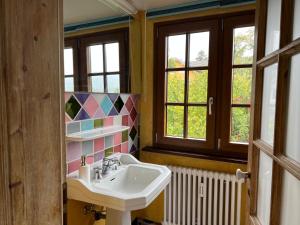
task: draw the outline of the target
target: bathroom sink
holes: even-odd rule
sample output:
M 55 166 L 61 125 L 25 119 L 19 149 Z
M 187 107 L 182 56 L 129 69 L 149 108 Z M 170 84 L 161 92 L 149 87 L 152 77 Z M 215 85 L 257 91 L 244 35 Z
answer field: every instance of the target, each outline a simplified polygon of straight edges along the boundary
M 121 163 L 121 165 L 116 171 L 110 171 L 105 177 L 100 180 L 88 183 L 78 178 L 67 178 L 68 190 L 68 198 L 107 207 L 107 224 L 120 225 L 126 225 L 131 223 L 130 218 L 130 211 L 145 208 L 161 193 L 170 181 L 171 173 L 169 169 L 164 166 L 146 163 L 142 163 L 129 154 L 118 153 L 113 155 L 112 157 L 117 157 Z

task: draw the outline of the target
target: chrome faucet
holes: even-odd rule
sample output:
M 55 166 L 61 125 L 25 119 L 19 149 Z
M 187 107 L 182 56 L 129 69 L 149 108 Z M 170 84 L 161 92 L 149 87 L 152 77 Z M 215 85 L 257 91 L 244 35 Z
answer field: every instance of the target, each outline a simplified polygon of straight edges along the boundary
M 108 173 L 109 169 L 116 170 L 117 170 L 121 163 L 120 162 L 118 158 L 108 158 L 104 157 L 102 161 L 102 167 L 95 167 L 94 170 L 94 176 L 95 180 L 101 180 L 105 174 L 106 175 Z
M 120 162 L 119 159 L 115 158 L 110 158 L 112 159 L 104 157 L 102 161 L 102 175 L 108 174 L 107 173 L 109 169 L 116 170 L 118 169 L 118 166 L 120 166 Z

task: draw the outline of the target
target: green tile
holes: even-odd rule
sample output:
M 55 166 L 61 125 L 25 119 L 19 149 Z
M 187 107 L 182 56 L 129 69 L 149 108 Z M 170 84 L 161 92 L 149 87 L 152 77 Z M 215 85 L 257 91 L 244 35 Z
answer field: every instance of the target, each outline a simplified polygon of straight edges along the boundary
M 81 108 L 81 106 L 78 102 L 73 95 L 72 95 L 70 99 L 66 102 L 65 106 L 65 110 L 68 115 L 69 115 L 71 119 L 74 119 L 76 115 L 77 115 Z
M 98 119 L 94 120 L 94 128 L 98 128 L 103 127 L 103 119 Z
M 122 133 L 122 142 L 124 142 L 128 141 L 128 130 L 124 131 Z
M 107 157 L 113 154 L 113 148 L 112 147 L 105 150 L 105 157 Z

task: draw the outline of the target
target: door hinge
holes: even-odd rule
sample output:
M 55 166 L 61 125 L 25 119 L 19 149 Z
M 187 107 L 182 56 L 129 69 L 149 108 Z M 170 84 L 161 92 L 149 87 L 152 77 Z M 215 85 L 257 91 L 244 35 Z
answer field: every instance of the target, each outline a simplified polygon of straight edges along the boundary
M 155 141 L 157 144 L 157 133 L 155 133 Z
M 221 140 L 222 139 L 218 138 L 217 149 L 220 150 L 221 148 Z

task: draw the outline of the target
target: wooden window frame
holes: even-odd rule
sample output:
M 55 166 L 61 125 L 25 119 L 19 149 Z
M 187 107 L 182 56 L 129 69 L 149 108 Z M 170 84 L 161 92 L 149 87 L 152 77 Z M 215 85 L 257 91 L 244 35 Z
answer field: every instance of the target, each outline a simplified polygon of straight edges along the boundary
M 77 56 L 74 56 L 74 61 L 77 60 L 77 65 L 76 69 L 78 72 L 76 87 L 75 91 L 82 91 L 87 92 L 89 87 L 88 86 L 88 76 L 101 75 L 104 77 L 104 93 L 107 93 L 106 90 L 107 85 L 106 80 L 106 76 L 116 74 L 116 72 L 119 72 L 120 78 L 120 93 L 126 93 L 130 92 L 130 86 L 129 63 L 129 28 L 122 28 L 120 29 L 112 30 L 83 35 L 73 37 L 65 38 L 65 45 L 67 48 L 68 43 L 77 42 Z M 117 42 L 119 43 L 119 49 L 120 67 L 119 71 L 111 72 L 105 72 L 105 51 L 103 46 L 104 67 L 104 71 L 100 73 L 94 74 L 88 74 L 87 69 L 87 53 L 86 48 L 91 45 L 96 44 L 107 44 Z
M 220 122 L 224 119 L 218 112 L 223 108 L 221 96 L 224 88 L 220 81 L 224 78 L 221 75 L 223 68 L 223 61 L 221 56 L 221 52 L 218 52 L 218 48 L 224 44 L 222 41 L 223 35 L 221 29 L 223 20 L 232 17 L 240 16 L 251 17 L 252 23 L 250 24 L 254 26 L 254 10 L 236 13 L 232 13 L 206 17 L 156 23 L 154 29 L 154 41 L 155 39 L 154 48 L 154 112 L 153 117 L 154 121 L 153 138 L 153 149 L 163 149 L 163 151 L 177 152 L 191 154 L 207 155 L 213 157 L 237 159 L 238 160 L 247 160 L 247 147 L 241 146 L 232 149 L 228 147 L 228 150 L 223 143 L 223 149 L 218 148 L 218 137 L 222 137 Z M 212 108 L 213 112 L 211 126 L 207 126 L 207 138 L 210 140 L 204 144 L 197 140 L 189 140 L 178 138 L 169 138 L 164 136 L 165 117 L 163 108 L 164 104 L 164 92 L 165 78 L 161 78 L 161 74 L 164 74 L 165 54 L 161 49 L 165 49 L 165 36 L 173 34 L 180 34 L 180 28 L 182 33 L 200 31 L 199 24 L 202 24 L 202 28 L 206 23 L 206 31 L 209 25 L 214 28 L 210 31 L 215 33 L 215 35 L 210 34 L 210 45 L 215 44 L 218 46 L 210 47 L 209 63 L 210 70 L 209 81 L 212 88 L 208 92 L 208 97 L 214 97 L 214 104 Z M 221 65 L 220 68 L 211 65 Z M 207 120 L 209 117 L 207 114 Z
M 249 202 L 250 208 L 248 213 L 250 225 L 262 225 L 257 217 L 257 205 L 258 195 L 257 191 L 259 171 L 258 172 L 260 151 L 272 158 L 273 164 L 271 192 L 270 224 L 275 225 L 280 225 L 281 209 L 282 185 L 283 171 L 287 171 L 297 179 L 300 180 L 300 163 L 290 158 L 285 155 L 285 139 L 287 112 L 287 104 L 290 67 L 290 60 L 293 55 L 300 54 L 300 37 L 292 41 L 293 11 L 293 0 L 281 0 L 280 37 L 279 49 L 265 56 L 266 29 L 267 21 L 267 1 L 257 0 L 256 29 L 256 49 L 254 61 L 253 84 L 254 89 L 252 92 L 252 109 L 250 140 L 248 155 L 249 161 L 248 166 L 248 170 L 251 174 L 251 182 L 247 185 L 251 192 Z M 272 147 L 261 139 L 261 117 L 262 107 L 263 85 L 264 68 L 273 64 L 278 62 L 276 99 L 274 137 L 274 143 Z
M 217 42 L 217 34 L 218 20 L 209 20 L 207 21 L 199 21 L 192 23 L 182 23 L 163 27 L 159 29 L 158 42 L 157 49 L 165 49 L 165 38 L 170 35 L 174 34 L 206 31 L 210 31 L 210 39 L 209 62 L 207 67 L 199 67 L 198 69 L 202 70 L 204 69 L 208 70 L 208 96 L 215 98 L 216 96 L 215 80 L 217 71 L 212 65 L 217 62 L 216 48 L 212 48 L 212 43 Z M 207 134 L 206 141 L 190 139 L 184 139 L 173 137 L 167 137 L 164 135 L 165 125 L 165 104 L 170 104 L 165 102 L 165 89 L 163 88 L 156 88 L 156 111 L 157 115 L 164 115 L 163 118 L 158 116 L 156 121 L 157 135 L 157 142 L 159 142 L 161 146 L 176 146 L 181 149 L 189 148 L 192 150 L 200 147 L 210 149 L 213 145 L 214 134 L 213 130 L 215 119 L 215 109 L 210 117 L 207 115 Z M 185 99 L 184 103 L 172 103 L 175 104 L 184 106 L 185 111 L 184 116 L 185 132 L 184 136 L 186 136 L 187 112 L 187 105 L 196 105 L 187 102 L 188 71 L 190 71 L 189 66 L 185 66 L 184 70 L 185 74 Z M 157 55 L 158 66 L 159 70 L 157 74 L 165 74 L 165 55 L 163 51 L 160 52 L 164 54 Z M 161 87 L 165 85 L 165 76 L 162 76 L 162 79 L 155 79 L 160 83 Z M 186 49 L 188 50 L 189 41 L 188 35 L 187 34 Z M 187 63 L 188 56 L 186 56 L 186 65 Z M 187 50 L 186 55 L 190 52 Z M 209 105 L 207 101 L 206 106 Z M 158 82 L 156 86 L 158 87 Z
M 233 30 L 236 28 L 250 26 L 254 26 L 254 15 L 249 15 L 245 16 L 241 16 L 237 16 L 226 18 L 224 20 L 224 41 L 223 45 L 224 55 L 226 55 L 223 60 L 223 67 L 222 75 L 223 73 L 222 85 L 222 110 L 220 115 L 222 123 L 221 122 L 220 137 L 221 137 L 220 148 L 224 151 L 242 152 L 247 152 L 248 144 L 244 143 L 230 143 L 231 121 L 231 109 L 234 107 L 242 107 L 251 108 L 251 104 L 231 104 L 231 94 L 232 82 L 232 68 L 253 68 L 253 64 L 233 65 L 232 59 L 233 57 Z M 249 125 L 250 127 L 250 120 Z
M 69 77 L 73 77 L 74 87 L 74 91 L 77 90 L 79 90 L 79 78 L 78 63 L 78 45 L 77 40 L 73 39 L 68 39 L 70 40 L 65 40 L 65 44 L 64 48 L 72 48 L 73 52 L 73 75 L 65 75 L 64 73 L 64 78 Z

